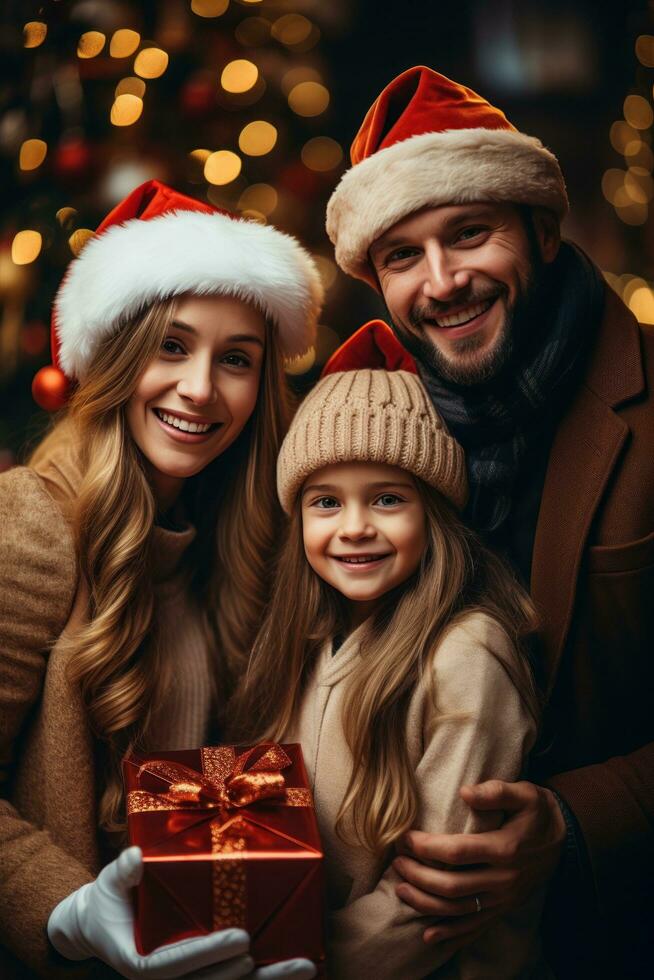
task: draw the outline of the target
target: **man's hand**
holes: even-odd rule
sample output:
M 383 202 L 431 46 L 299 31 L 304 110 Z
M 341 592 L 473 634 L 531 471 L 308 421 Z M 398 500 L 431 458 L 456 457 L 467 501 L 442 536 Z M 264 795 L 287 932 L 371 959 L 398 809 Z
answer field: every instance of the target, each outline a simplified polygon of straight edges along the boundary
M 406 881 L 395 888 L 399 898 L 422 914 L 440 920 L 426 929 L 423 935 L 425 942 L 446 942 L 452 954 L 476 939 L 496 917 L 518 907 L 532 892 L 551 878 L 559 865 L 566 834 L 566 824 L 555 795 L 550 790 L 526 782 L 510 783 L 492 780 L 475 786 L 462 787 L 460 795 L 474 811 L 504 811 L 505 819 L 500 829 L 476 834 L 443 835 L 412 831 L 405 836 L 405 847 L 411 855 L 396 858 L 392 865 Z

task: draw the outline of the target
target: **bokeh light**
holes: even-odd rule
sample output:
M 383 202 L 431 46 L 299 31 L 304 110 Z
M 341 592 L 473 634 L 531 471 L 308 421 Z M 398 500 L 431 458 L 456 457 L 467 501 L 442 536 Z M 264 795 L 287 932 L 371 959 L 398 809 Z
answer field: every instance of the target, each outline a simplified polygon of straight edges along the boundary
M 42 236 L 38 231 L 32 230 L 22 230 L 15 235 L 12 242 L 11 251 L 11 255 L 13 262 L 17 265 L 26 265 L 34 261 L 40 253 L 42 246 Z
M 654 37 L 650 35 L 642 35 L 637 38 L 635 45 L 635 51 L 638 59 L 645 67 L 654 67 Z
M 163 49 L 155 47 L 149 47 L 140 51 L 135 60 L 134 65 L 134 69 L 135 73 L 143 78 L 150 79 L 158 78 L 166 71 L 169 61 L 169 56 Z
M 141 39 L 139 33 L 130 29 L 120 29 L 115 31 L 111 39 L 109 52 L 111 57 L 118 58 L 123 58 L 128 57 L 134 53 L 138 47 Z
M 297 114 L 304 117 L 312 117 L 323 113 L 329 105 L 330 97 L 329 93 L 325 86 L 319 83 L 311 81 L 306 81 L 295 85 L 289 93 L 288 100 L 291 109 Z
M 275 39 L 288 46 L 298 45 L 307 39 L 311 33 L 313 24 L 306 17 L 300 14 L 289 13 L 282 16 L 277 19 L 272 26 L 271 33 Z
M 92 230 L 85 228 L 80 228 L 73 232 L 68 241 L 69 246 L 72 253 L 75 257 L 78 257 L 90 239 L 94 236 L 94 232 Z
M 110 120 L 113 125 L 119 127 L 129 126 L 135 123 L 141 116 L 143 109 L 143 103 L 142 99 L 135 95 L 129 93 L 125 93 L 118 96 L 111 107 Z
M 22 171 L 31 171 L 38 168 L 43 162 L 47 154 L 47 143 L 40 139 L 28 139 L 22 143 L 19 156 L 19 166 Z
M 245 211 L 256 211 L 266 217 L 270 216 L 277 206 L 278 200 L 278 193 L 274 187 L 266 183 L 258 183 L 249 186 L 241 195 L 238 201 L 238 209 Z
M 340 164 L 343 158 L 343 151 L 339 143 L 329 137 L 315 137 L 308 141 L 302 148 L 301 157 L 305 166 L 314 171 L 325 172 L 332 170 Z
M 237 178 L 241 171 L 242 163 L 240 157 L 231 151 L 226 150 L 222 150 L 210 154 L 205 162 L 204 169 L 204 175 L 207 181 L 212 184 L 222 186 L 230 183 Z
M 122 79 L 117 85 L 113 96 L 117 99 L 120 95 L 127 94 L 133 95 L 143 100 L 146 90 L 146 84 L 144 80 L 135 76 L 129 76 Z
M 631 311 L 641 323 L 654 324 L 654 292 L 646 283 L 634 290 L 628 301 L 628 305 Z
M 317 267 L 325 290 L 327 291 L 335 282 L 337 274 L 337 266 L 331 259 L 326 256 L 314 253 L 313 258 Z
M 41 45 L 44 41 L 47 35 L 47 26 L 44 22 L 36 21 L 32 21 L 25 24 L 23 30 L 24 48 L 35 48 Z
M 224 68 L 221 75 L 221 84 L 225 91 L 232 93 L 240 93 L 245 92 L 252 88 L 256 83 L 259 76 L 259 72 L 257 66 L 247 59 L 237 59 L 227 64 Z
M 107 39 L 103 33 L 96 31 L 90 31 L 82 34 L 78 42 L 77 53 L 78 57 L 82 59 L 88 59 L 93 58 L 100 54 L 104 47 Z
M 60 226 L 65 229 L 71 228 L 77 217 L 77 210 L 69 206 L 65 206 L 56 211 L 56 219 Z
M 629 95 L 625 100 L 623 108 L 625 118 L 629 124 L 638 130 L 644 130 L 649 128 L 654 120 L 654 112 L 650 104 L 644 97 L 637 95 Z
M 192 0 L 191 5 L 192 12 L 201 17 L 206 18 L 212 18 L 220 16 L 228 9 L 229 4 L 229 0 Z
M 314 365 L 316 361 L 316 350 L 312 346 L 305 354 L 299 357 L 288 359 L 284 363 L 284 369 L 287 374 L 292 376 L 296 376 L 304 374 L 310 370 Z
M 238 140 L 241 151 L 247 155 L 252 156 L 261 156 L 270 152 L 273 148 L 277 140 L 277 129 L 271 124 L 263 120 L 257 120 L 246 125 L 241 132 Z
M 624 150 L 624 156 L 629 165 L 642 167 L 651 172 L 654 168 L 654 154 L 649 146 L 639 139 L 630 141 L 626 146 Z
M 615 168 L 610 168 L 603 175 L 601 184 L 602 192 L 607 200 L 613 204 L 617 193 L 624 185 L 625 171 Z
M 319 71 L 309 66 L 298 66 L 288 70 L 283 76 L 281 82 L 281 88 L 283 93 L 287 98 L 292 90 L 300 83 L 310 81 L 318 83 L 322 83 L 322 77 Z
M 617 152 L 623 153 L 629 142 L 639 138 L 639 132 L 623 120 L 612 123 L 609 134 L 611 144 Z

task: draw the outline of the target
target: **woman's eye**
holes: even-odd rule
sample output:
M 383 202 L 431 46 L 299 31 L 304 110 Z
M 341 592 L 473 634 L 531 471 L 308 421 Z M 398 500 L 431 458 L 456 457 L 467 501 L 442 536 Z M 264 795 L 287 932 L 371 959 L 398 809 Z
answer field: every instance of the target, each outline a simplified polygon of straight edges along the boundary
M 243 367 L 245 368 L 250 367 L 251 363 L 247 357 L 240 353 L 229 353 L 222 358 L 223 362 L 236 367 Z
M 161 349 L 169 354 L 176 354 L 185 353 L 183 346 L 177 341 L 172 338 L 167 338 L 162 342 Z
M 313 506 L 314 506 L 320 509 L 332 509 L 338 507 L 338 501 L 333 497 L 324 496 L 319 498 L 313 502 Z
M 402 502 L 404 501 L 399 495 L 391 493 L 387 493 L 380 495 L 375 502 L 383 507 L 390 507 Z

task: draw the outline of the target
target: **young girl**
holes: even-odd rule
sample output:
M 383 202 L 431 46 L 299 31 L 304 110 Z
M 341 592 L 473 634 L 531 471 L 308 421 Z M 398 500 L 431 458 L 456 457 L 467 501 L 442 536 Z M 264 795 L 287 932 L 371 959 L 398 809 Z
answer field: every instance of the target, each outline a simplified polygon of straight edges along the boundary
M 394 894 L 400 878 L 389 864 L 404 833 L 411 828 L 447 833 L 485 829 L 496 824 L 468 809 L 459 795 L 460 786 L 491 778 L 518 779 L 535 736 L 536 701 L 522 649 L 524 638 L 535 626 L 531 603 L 499 559 L 487 552 L 457 517 L 467 495 L 463 451 L 447 432 L 415 374 L 359 370 L 326 376 L 303 402 L 284 441 L 278 463 L 278 495 L 292 522 L 277 568 L 275 590 L 235 706 L 238 735 L 301 742 L 312 781 L 326 854 L 331 914 L 330 975 L 342 980 L 368 977 L 409 980 L 438 972 L 439 977 L 505 978 L 531 975 L 538 962 L 538 901 L 509 918 L 446 963 L 440 948 L 423 943 L 424 922 Z
M 251 971 L 247 933 L 229 930 L 139 957 L 134 949 L 129 891 L 141 872 L 141 852 L 134 847 L 115 859 L 124 841 L 125 820 L 120 775 L 120 757 L 132 748 L 169 749 L 200 745 L 213 740 L 232 674 L 249 650 L 266 596 L 269 563 L 280 517 L 274 494 L 274 464 L 290 413 L 281 359 L 300 354 L 311 344 L 322 291 L 313 262 L 296 241 L 270 227 L 240 220 L 150 181 L 115 209 L 70 267 L 55 301 L 54 367 L 36 377 L 41 402 L 61 401 L 62 381 L 71 387 L 68 406 L 28 463 L 0 477 L 0 868 L 0 945 L 0 974 L 25 977 L 28 967 L 47 977 L 55 974 L 59 954 L 74 960 L 99 957 L 124 976 L 175 977 L 228 960 L 210 973 L 214 978 L 243 976 Z M 300 963 L 298 976 L 314 974 Z

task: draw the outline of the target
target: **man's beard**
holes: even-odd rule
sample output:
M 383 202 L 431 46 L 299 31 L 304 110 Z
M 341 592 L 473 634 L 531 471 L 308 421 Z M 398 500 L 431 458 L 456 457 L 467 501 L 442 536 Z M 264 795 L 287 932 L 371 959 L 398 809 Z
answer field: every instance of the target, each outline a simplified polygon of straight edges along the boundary
M 414 357 L 445 381 L 462 386 L 470 386 L 485 383 L 499 375 L 515 358 L 517 350 L 529 341 L 529 331 L 536 333 L 541 314 L 543 262 L 536 261 L 531 265 L 526 283 L 520 286 L 514 303 L 508 305 L 508 289 L 504 284 L 491 280 L 484 287 L 475 289 L 468 287 L 447 303 L 432 300 L 424 305 L 414 305 L 409 314 L 410 330 L 394 325 L 399 339 Z M 494 296 L 505 305 L 505 315 L 498 334 L 489 350 L 474 356 L 483 343 L 483 338 L 474 334 L 452 343 L 454 358 L 444 354 L 425 332 L 424 320 L 447 315 L 447 311 L 456 306 L 471 306 L 485 301 Z

